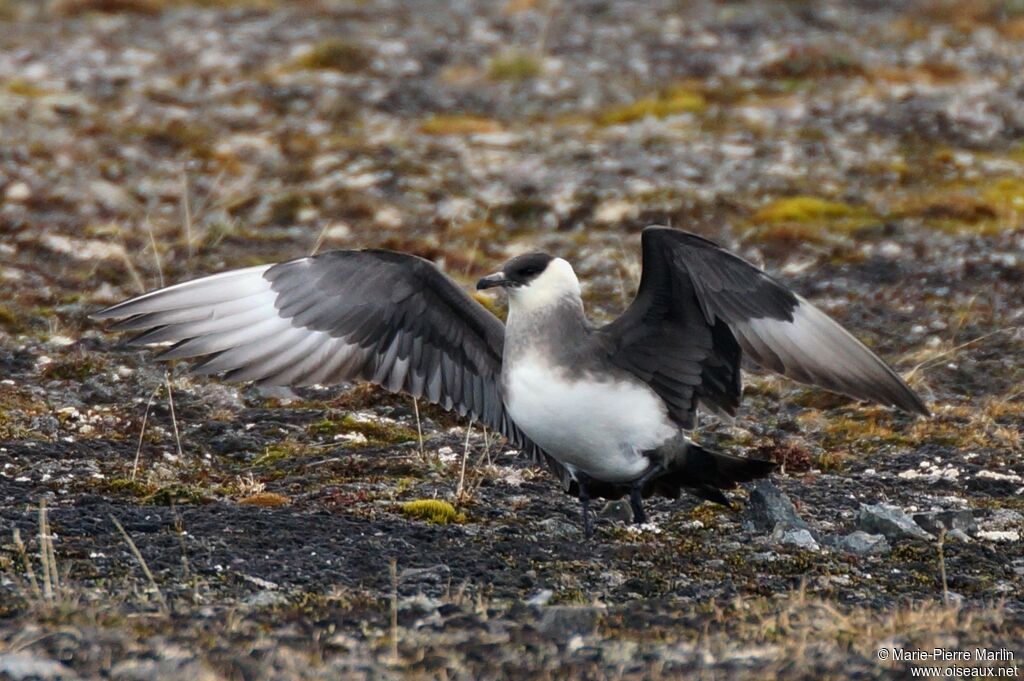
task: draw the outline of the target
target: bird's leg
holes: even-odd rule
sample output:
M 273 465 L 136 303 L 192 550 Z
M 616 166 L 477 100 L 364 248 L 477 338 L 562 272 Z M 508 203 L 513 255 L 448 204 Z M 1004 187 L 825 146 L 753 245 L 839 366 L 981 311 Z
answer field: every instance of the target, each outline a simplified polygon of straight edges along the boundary
M 652 479 L 662 474 L 667 469 L 663 463 L 659 463 L 654 465 L 641 477 L 632 484 L 629 498 L 632 511 L 634 524 L 641 525 L 647 523 L 647 517 L 643 507 L 643 490 L 646 484 Z
M 588 481 L 583 476 L 579 476 L 577 480 L 579 491 L 578 497 L 582 506 L 582 521 L 584 530 L 585 538 L 589 540 L 593 535 L 593 527 L 590 510 L 590 498 L 588 486 Z
M 641 525 L 647 523 L 647 518 L 642 503 L 642 486 L 634 485 L 630 492 L 629 500 L 632 511 L 634 525 Z

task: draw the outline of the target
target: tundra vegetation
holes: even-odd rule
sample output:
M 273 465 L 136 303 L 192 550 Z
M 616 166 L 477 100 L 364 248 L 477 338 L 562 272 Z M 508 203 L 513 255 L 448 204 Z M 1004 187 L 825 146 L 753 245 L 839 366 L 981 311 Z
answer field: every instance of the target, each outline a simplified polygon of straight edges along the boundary
M 904 678 L 911 661 L 879 661 L 877 649 L 1007 649 L 1024 656 L 1024 5 L 1015 0 L 912 0 L 902 3 L 512 0 L 425 4 L 356 0 L 0 0 L 0 676 L 15 678 L 646 678 L 679 676 Z M 706 417 L 695 435 L 705 446 L 773 458 L 783 467 L 772 483 L 738 491 L 732 510 L 685 499 L 651 502 L 652 527 L 629 528 L 621 503 L 604 507 L 593 543 L 583 543 L 577 503 L 493 436 L 431 406 L 360 385 L 270 393 L 189 376 L 185 365 L 158 366 L 86 317 L 98 308 L 167 282 L 337 248 L 380 246 L 422 254 L 467 284 L 524 249 L 546 249 L 574 262 L 598 321 L 623 309 L 639 275 L 638 229 L 653 222 L 687 228 L 740 252 L 831 313 L 892 363 L 933 406 L 929 421 L 867 406 L 750 371 L 743 410 L 732 423 Z M 1014 662 L 970 659 L 940 664 L 1003 667 Z M 502 302 L 481 297 L 500 316 Z

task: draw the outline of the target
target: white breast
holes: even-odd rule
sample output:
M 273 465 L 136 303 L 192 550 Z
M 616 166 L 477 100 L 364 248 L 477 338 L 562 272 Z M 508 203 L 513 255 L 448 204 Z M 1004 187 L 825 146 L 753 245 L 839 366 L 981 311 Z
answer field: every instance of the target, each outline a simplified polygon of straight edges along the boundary
M 582 471 L 595 479 L 608 482 L 626 482 L 641 476 L 649 466 L 649 461 L 641 452 L 655 448 L 677 433 L 677 429 L 668 418 L 664 403 L 649 387 L 639 381 L 599 381 L 589 376 L 573 381 L 560 374 L 534 353 L 516 359 L 509 368 L 505 382 L 507 408 L 511 417 L 530 439 L 563 464 Z

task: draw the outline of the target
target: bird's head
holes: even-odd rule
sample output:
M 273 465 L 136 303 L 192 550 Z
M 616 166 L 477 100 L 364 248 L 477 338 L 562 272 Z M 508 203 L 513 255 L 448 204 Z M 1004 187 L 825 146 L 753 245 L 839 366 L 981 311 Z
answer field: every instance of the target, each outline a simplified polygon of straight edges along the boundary
M 545 307 L 567 298 L 579 300 L 580 288 L 578 280 L 570 264 L 561 258 L 556 258 L 544 253 L 531 253 L 518 256 L 508 261 L 500 271 L 480 279 L 477 284 L 478 290 L 496 287 L 503 287 L 508 293 L 511 306 L 526 309 L 536 309 Z

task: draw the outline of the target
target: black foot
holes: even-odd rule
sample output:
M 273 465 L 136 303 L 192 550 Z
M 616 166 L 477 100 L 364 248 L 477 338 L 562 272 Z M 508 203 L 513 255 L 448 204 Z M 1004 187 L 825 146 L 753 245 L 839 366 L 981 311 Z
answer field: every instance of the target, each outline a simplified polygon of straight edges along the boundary
M 654 466 L 632 484 L 630 492 L 630 504 L 633 514 L 633 522 L 637 525 L 641 525 L 647 523 L 647 517 L 643 507 L 643 490 L 646 484 L 651 480 L 661 475 L 666 470 L 664 464 L 659 464 Z
M 638 486 L 634 486 L 631 491 L 629 500 L 633 516 L 633 523 L 637 525 L 641 525 L 647 522 L 647 518 L 642 503 L 642 487 Z
M 580 493 L 579 497 L 582 507 L 582 521 L 585 538 L 588 540 L 593 537 L 593 524 L 590 509 L 590 501 L 589 492 L 584 482 L 580 479 L 579 484 Z

